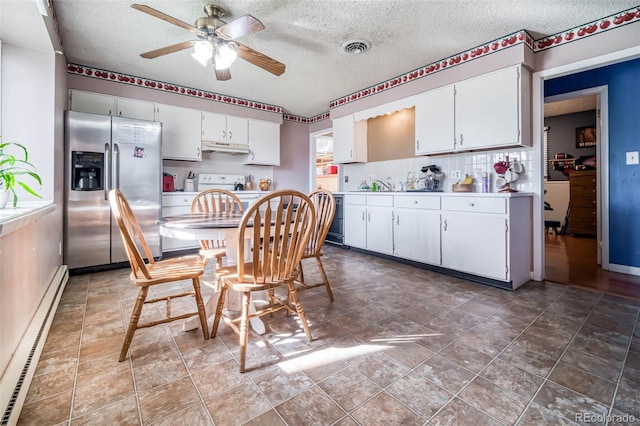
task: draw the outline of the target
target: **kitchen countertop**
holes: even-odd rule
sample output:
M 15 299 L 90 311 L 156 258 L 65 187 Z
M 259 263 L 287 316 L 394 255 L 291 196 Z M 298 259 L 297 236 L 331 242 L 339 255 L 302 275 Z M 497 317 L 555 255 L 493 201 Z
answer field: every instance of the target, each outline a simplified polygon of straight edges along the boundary
M 530 192 L 506 192 L 502 193 L 498 192 L 483 193 L 477 192 L 441 192 L 419 191 L 379 191 L 375 192 L 371 191 L 342 191 L 340 192 L 334 192 L 334 194 L 359 195 L 370 195 L 375 196 L 379 195 L 408 196 L 445 196 L 449 197 L 450 196 L 458 197 L 463 196 L 470 197 L 501 197 L 508 198 L 533 196 L 534 194 Z
M 245 195 L 263 194 L 266 194 L 272 191 L 263 191 L 249 190 L 245 190 L 243 191 L 230 191 L 234 194 L 239 195 L 247 194 Z M 175 192 L 163 192 L 162 195 L 196 195 L 200 192 L 198 192 L 173 191 Z

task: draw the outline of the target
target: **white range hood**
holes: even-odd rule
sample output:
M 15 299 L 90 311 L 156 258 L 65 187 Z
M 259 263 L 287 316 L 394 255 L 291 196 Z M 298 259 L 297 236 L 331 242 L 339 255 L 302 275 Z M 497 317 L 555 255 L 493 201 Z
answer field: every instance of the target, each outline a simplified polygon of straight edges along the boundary
M 247 154 L 251 151 L 248 144 L 240 144 L 220 142 L 210 141 L 206 141 L 202 140 L 202 152 L 217 152 L 231 154 Z

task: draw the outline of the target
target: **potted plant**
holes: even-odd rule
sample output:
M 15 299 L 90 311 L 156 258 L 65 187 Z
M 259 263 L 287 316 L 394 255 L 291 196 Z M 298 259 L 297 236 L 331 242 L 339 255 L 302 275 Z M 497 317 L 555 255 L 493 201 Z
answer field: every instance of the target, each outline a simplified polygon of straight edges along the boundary
M 9 193 L 13 194 L 13 207 L 16 207 L 18 198 L 15 189 L 16 184 L 23 188 L 27 192 L 39 198 L 42 197 L 26 183 L 22 181 L 24 176 L 29 176 L 35 180 L 38 184 L 42 184 L 41 177 L 35 172 L 35 166 L 28 161 L 28 153 L 27 149 L 24 145 L 14 142 L 0 143 L 0 208 L 4 208 L 8 201 Z M 23 156 L 19 157 L 5 151 L 9 146 L 19 148 L 12 151 L 22 151 Z

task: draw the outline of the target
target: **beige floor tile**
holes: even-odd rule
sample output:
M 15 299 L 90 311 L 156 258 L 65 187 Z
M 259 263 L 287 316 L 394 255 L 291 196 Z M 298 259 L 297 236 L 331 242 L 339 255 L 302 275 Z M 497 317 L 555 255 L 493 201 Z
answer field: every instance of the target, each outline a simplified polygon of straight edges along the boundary
M 358 422 L 363 425 L 424 425 L 425 419 L 421 417 L 402 404 L 402 403 L 385 392 L 381 393 L 350 414 Z
M 262 337 L 250 332 L 246 374 L 238 373 L 238 336 L 223 323 L 215 339 L 205 340 L 200 329 L 184 333 L 181 320 L 136 331 L 125 362 L 117 362 L 137 292 L 129 282 L 127 269 L 72 276 L 63 293 L 18 424 L 203 424 L 333 424 L 342 426 L 388 424 L 453 424 L 506 425 L 573 424 L 576 412 L 621 415 L 609 424 L 631 424 L 629 414 L 640 419 L 640 327 L 637 321 L 640 303 L 554 283 L 530 282 L 515 291 L 507 291 L 339 248 L 327 247 L 323 261 L 336 299 L 330 303 L 323 287 L 300 293 L 314 339 L 307 343 L 298 320 L 281 313 L 264 319 L 267 331 Z M 142 321 L 164 318 L 164 312 L 156 306 L 146 306 Z M 174 309 L 194 309 L 193 302 L 185 299 L 174 303 Z M 306 271 L 308 279 L 320 279 L 311 264 Z M 189 280 L 170 287 L 189 291 Z M 154 297 L 167 291 L 157 287 L 150 292 Z M 611 403 L 618 378 L 621 382 Z

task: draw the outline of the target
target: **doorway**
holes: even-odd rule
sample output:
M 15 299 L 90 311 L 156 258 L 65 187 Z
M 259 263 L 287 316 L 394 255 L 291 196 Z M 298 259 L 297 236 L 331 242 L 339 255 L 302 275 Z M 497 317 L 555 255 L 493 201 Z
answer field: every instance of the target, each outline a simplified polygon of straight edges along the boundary
M 603 275 L 608 267 L 608 232 L 603 232 L 608 221 L 607 204 L 602 203 L 603 198 L 607 198 L 606 189 L 609 185 L 602 183 L 606 176 L 603 172 L 607 165 L 608 139 L 604 130 L 608 128 L 607 104 L 601 101 L 608 94 L 605 86 L 546 98 L 544 105 L 544 126 L 545 130 L 544 147 L 544 192 L 545 210 L 544 215 L 545 279 L 555 282 L 597 288 L 603 284 Z M 584 142 L 583 131 L 595 127 L 595 141 Z M 587 180 L 593 184 L 592 189 L 579 186 Z M 596 206 L 576 207 L 583 201 Z M 582 217 L 587 212 L 592 220 L 585 221 Z M 560 222 L 560 227 L 547 226 Z
M 322 131 L 311 134 L 310 139 L 311 165 L 310 169 L 311 173 L 310 180 L 310 191 L 317 189 L 325 189 L 334 192 L 338 191 L 339 187 L 339 167 L 334 163 L 333 138 L 333 134 L 331 129 Z

